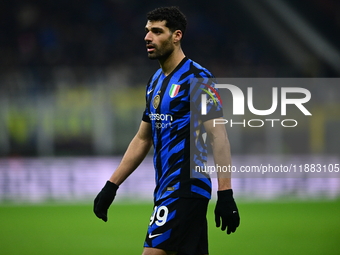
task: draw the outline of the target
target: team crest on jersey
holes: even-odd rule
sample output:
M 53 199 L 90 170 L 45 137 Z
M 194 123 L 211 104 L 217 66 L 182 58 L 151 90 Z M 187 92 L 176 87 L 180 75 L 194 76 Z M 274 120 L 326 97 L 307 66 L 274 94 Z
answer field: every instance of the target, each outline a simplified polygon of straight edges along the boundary
M 172 86 L 169 92 L 169 94 L 171 98 L 175 97 L 178 93 L 180 88 L 180 85 L 172 84 Z
M 154 109 L 158 109 L 157 108 L 160 102 L 160 96 L 158 95 L 156 95 L 153 100 L 153 105 Z

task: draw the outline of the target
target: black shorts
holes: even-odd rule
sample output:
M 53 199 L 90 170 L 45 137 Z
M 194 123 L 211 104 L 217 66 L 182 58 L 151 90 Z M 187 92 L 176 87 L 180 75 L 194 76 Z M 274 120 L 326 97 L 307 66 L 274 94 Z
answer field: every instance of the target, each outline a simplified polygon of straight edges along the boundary
M 209 200 L 207 199 L 191 198 L 169 198 L 155 204 L 153 213 L 151 217 L 149 226 L 145 242 L 144 247 L 150 247 L 157 248 L 169 251 L 174 251 L 178 252 L 178 255 L 195 255 L 208 254 L 207 220 L 206 218 L 207 208 Z

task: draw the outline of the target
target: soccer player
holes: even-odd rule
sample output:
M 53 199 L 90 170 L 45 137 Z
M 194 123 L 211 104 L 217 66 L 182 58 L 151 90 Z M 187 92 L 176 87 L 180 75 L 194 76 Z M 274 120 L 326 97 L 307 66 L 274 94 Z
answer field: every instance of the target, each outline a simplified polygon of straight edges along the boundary
M 207 222 L 206 217 L 208 203 L 211 196 L 211 178 L 193 178 L 190 161 L 195 159 L 200 166 L 206 157 L 206 146 L 201 134 L 206 133 L 211 143 L 215 164 L 221 166 L 227 166 L 231 165 L 230 147 L 224 125 L 213 126 L 213 118 L 222 118 L 222 110 L 220 106 L 210 103 L 205 108 L 208 113 L 201 116 L 194 110 L 197 101 L 191 107 L 190 93 L 197 93 L 202 90 L 192 89 L 190 80 L 194 78 L 202 78 L 210 81 L 214 79 L 209 71 L 185 56 L 181 47 L 181 43 L 186 27 L 186 19 L 182 12 L 176 7 L 161 7 L 148 13 L 145 29 L 146 34 L 144 38 L 149 59 L 157 59 L 161 67 L 150 79 L 146 87 L 146 106 L 138 132 L 132 140 L 125 153 L 120 164 L 95 199 L 94 204 L 94 211 L 97 217 L 107 222 L 107 212 L 116 194 L 117 189 L 124 181 L 141 163 L 153 144 L 154 148 L 154 161 L 156 185 L 154 192 L 154 210 L 152 214 L 144 245 L 143 255 L 159 255 L 182 254 L 195 255 L 208 254 Z M 233 197 L 230 175 L 224 176 L 218 172 L 218 197 L 215 212 L 216 227 L 220 227 L 224 231 L 227 227 L 227 233 L 235 232 L 240 220 L 237 207 Z M 197 148 L 190 150 L 190 137 L 196 135 L 195 144 Z M 212 89 L 213 81 L 208 86 Z

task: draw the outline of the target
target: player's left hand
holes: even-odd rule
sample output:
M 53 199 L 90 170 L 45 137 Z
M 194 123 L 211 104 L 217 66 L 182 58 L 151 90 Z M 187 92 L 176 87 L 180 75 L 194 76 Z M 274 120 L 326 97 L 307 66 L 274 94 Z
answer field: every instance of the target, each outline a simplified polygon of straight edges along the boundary
M 231 232 L 235 232 L 240 223 L 240 219 L 238 209 L 235 202 L 233 197 L 233 193 L 232 189 L 228 189 L 230 190 L 218 191 L 217 193 L 218 197 L 217 202 L 215 209 L 215 217 L 216 227 L 220 227 L 221 223 L 221 218 L 222 220 L 222 225 L 221 230 L 223 231 L 227 228 L 227 234 L 230 234 Z

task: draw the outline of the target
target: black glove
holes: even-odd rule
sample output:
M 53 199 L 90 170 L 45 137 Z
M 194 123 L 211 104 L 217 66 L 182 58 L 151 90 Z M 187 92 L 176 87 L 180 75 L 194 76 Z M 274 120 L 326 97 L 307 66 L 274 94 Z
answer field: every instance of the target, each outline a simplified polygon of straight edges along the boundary
M 108 180 L 103 188 L 96 197 L 94 201 L 94 207 L 93 209 L 96 216 L 106 222 L 107 222 L 107 213 L 108 209 L 113 201 L 115 197 L 118 186 L 115 184 L 109 181 Z
M 215 217 L 216 227 L 220 227 L 221 222 L 220 218 L 222 218 L 222 225 L 221 230 L 224 231 L 228 226 L 227 233 L 227 234 L 234 233 L 239 225 L 240 221 L 240 219 L 237 207 L 233 197 L 233 193 L 232 189 L 228 189 L 230 190 L 218 191 L 217 193 L 217 197 L 218 197 L 215 209 Z

